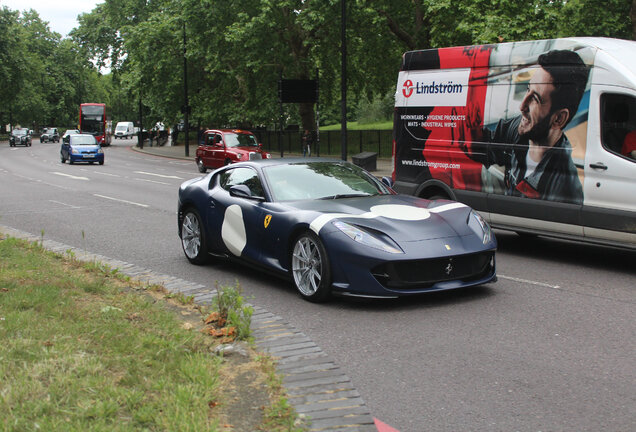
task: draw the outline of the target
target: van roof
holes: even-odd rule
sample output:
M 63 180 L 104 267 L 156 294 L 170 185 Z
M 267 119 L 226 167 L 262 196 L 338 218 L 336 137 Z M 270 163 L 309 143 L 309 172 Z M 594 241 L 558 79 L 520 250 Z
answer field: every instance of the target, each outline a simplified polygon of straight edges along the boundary
M 486 67 L 500 66 L 517 68 L 535 64 L 539 54 L 554 49 L 565 49 L 577 51 L 588 65 L 595 66 L 610 70 L 619 71 L 623 78 L 636 84 L 636 41 L 599 37 L 575 37 L 567 38 L 512 42 L 468 46 L 451 47 L 410 51 L 405 53 L 402 60 L 401 71 L 431 70 L 440 69 L 440 58 L 443 52 L 444 64 L 443 69 Z M 490 56 L 472 55 L 489 49 L 493 49 Z

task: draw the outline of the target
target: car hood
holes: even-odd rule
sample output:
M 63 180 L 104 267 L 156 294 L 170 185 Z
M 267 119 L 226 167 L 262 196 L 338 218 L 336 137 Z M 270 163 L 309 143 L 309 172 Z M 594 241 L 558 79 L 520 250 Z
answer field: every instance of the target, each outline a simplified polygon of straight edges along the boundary
M 239 146 L 235 147 L 228 147 L 228 150 L 237 150 L 245 152 L 264 152 L 261 147 L 245 146 Z
M 468 218 L 471 211 L 470 207 L 460 203 L 445 200 L 431 201 L 405 195 L 384 195 L 358 198 L 347 198 L 298 202 L 293 206 L 300 210 L 306 212 L 311 229 L 317 233 L 324 229 L 324 233 L 338 229 L 330 222 L 339 220 L 367 229 L 380 231 L 389 235 L 396 241 L 401 242 L 418 241 L 424 239 L 447 238 L 473 234 L 467 223 Z

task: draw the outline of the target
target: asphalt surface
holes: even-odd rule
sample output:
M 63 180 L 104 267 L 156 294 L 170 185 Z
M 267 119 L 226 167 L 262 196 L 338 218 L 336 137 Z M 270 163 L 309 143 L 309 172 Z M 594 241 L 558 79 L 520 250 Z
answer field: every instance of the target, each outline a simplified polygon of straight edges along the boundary
M 194 160 L 197 146 L 196 143 L 190 143 L 188 147 L 188 156 L 185 156 L 186 152 L 186 149 L 184 145 L 173 146 L 169 145 L 163 146 L 152 146 L 145 145 L 142 149 L 132 144 L 131 149 L 138 152 L 177 159 L 188 160 Z M 376 169 L 369 170 L 371 173 L 380 178 L 384 176 L 390 177 L 392 174 L 392 160 L 389 158 L 376 158 Z M 284 153 L 282 157 L 301 157 L 303 154 L 289 153 Z M 270 151 L 272 158 L 280 158 L 281 156 L 280 152 L 276 151 Z M 349 157 L 349 161 L 351 162 L 353 158 Z M 310 158 L 316 157 L 312 155 Z
M 355 301 L 343 298 L 319 306 L 299 299 L 291 284 L 236 264 L 219 261 L 205 266 L 187 265 L 178 239 L 175 209 L 177 187 L 185 180 L 199 176 L 194 160 L 195 146 L 190 145 L 190 158 L 185 158 L 185 147 L 144 149 L 153 152 L 175 152 L 175 156 L 165 157 L 139 153 L 130 148 L 137 140 L 117 140 L 108 148 L 105 166 L 60 164 L 58 144 L 40 144 L 35 139 L 33 147 L 11 148 L 0 142 L 0 223 L 24 232 L 132 264 L 136 267 L 209 287 L 240 284 L 247 301 L 280 318 L 291 329 L 276 336 L 308 336 L 294 346 L 304 358 L 318 357 L 300 367 L 304 374 L 317 364 L 328 365 L 317 352 L 326 353 L 340 371 L 323 367 L 326 372 L 351 378 L 343 382 L 361 394 L 363 404 L 346 390 L 337 394 L 352 396 L 356 409 L 370 412 L 380 431 L 379 419 L 403 432 L 440 431 L 636 431 L 636 379 L 633 308 L 636 301 L 634 286 L 634 253 L 544 238 L 522 239 L 512 233 L 498 232 L 498 282 L 474 289 L 391 301 Z M 310 399 L 333 391 L 326 388 L 305 400 L 295 399 L 307 409 L 327 408 L 323 422 L 350 405 L 326 408 L 344 399 L 312 403 Z M 326 379 L 340 379 L 333 376 L 312 379 L 312 384 L 327 386 Z

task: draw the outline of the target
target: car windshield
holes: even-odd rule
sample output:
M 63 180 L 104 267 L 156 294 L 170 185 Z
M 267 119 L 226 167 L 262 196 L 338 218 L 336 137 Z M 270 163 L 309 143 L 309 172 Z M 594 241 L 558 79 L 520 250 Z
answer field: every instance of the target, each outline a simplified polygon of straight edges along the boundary
M 390 194 L 390 190 L 372 176 L 353 164 L 334 162 L 310 162 L 268 166 L 263 169 L 272 197 L 274 201 L 282 201 L 312 199 L 334 199 L 375 195 Z
M 255 136 L 251 134 L 239 133 L 241 134 L 233 133 L 224 133 L 225 142 L 227 147 L 258 147 L 258 142 Z
M 16 136 L 27 135 L 27 130 L 25 129 L 14 129 L 13 134 L 14 135 Z
M 95 145 L 97 144 L 95 138 L 91 135 L 77 135 L 71 137 L 71 144 L 74 145 Z

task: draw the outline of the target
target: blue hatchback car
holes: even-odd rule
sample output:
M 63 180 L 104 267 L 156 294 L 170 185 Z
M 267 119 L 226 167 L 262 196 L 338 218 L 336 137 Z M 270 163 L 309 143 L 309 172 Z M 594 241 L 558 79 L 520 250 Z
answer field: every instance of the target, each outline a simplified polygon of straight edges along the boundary
M 93 135 L 87 134 L 71 134 L 64 137 L 62 143 L 60 152 L 61 162 L 64 163 L 68 160 L 70 164 L 77 162 L 87 162 L 91 164 L 96 162 L 103 166 L 104 162 L 104 154 L 103 150 Z

